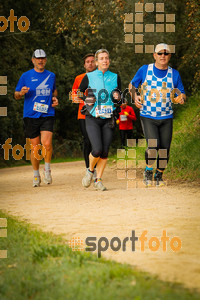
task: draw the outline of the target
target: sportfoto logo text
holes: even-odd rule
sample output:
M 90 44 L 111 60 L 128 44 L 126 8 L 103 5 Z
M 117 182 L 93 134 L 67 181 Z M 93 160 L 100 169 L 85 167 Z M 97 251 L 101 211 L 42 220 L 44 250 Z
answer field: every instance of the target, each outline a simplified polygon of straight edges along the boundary
M 1 147 L 4 151 L 4 158 L 5 160 L 9 160 L 10 156 L 9 154 L 10 154 L 9 150 L 11 150 L 11 154 L 14 159 L 17 160 L 21 160 L 24 156 L 26 150 L 26 160 L 30 160 L 31 158 L 31 150 L 33 150 L 34 156 L 37 160 L 42 160 L 46 155 L 46 149 L 43 145 L 39 144 L 37 146 L 33 147 L 33 146 L 31 143 L 29 138 L 26 138 L 26 143 L 23 148 L 22 146 L 18 144 L 13 147 L 12 148 L 11 142 L 12 144 L 12 138 L 8 138 L 2 146 L 0 145 Z
M 97 237 L 87 237 L 85 240 L 85 245 L 88 246 L 84 248 L 83 244 L 83 240 L 79 237 L 73 238 L 68 242 L 69 247 L 74 251 L 80 251 L 93 252 L 97 251 L 97 256 L 100 257 L 102 252 L 106 252 L 110 248 L 112 251 L 117 252 L 121 250 L 126 253 L 127 245 L 131 246 L 131 251 L 134 252 L 136 251 L 136 242 L 140 243 L 140 251 L 143 252 L 148 249 L 154 252 L 161 250 L 166 253 L 168 246 L 174 252 L 180 251 L 182 244 L 180 237 L 174 237 L 170 238 L 167 234 L 166 230 L 163 230 L 162 235 L 160 238 L 154 236 L 149 238 L 147 237 L 148 231 L 145 229 L 139 237 L 135 235 L 135 230 L 132 230 L 132 235 L 129 237 L 125 237 L 123 240 L 116 236 L 109 241 L 109 239 L 103 236 L 98 239 Z
M 9 26 L 10 32 L 14 32 L 15 21 L 16 23 L 17 21 L 17 26 L 18 28 L 21 32 L 25 32 L 29 29 L 30 25 L 30 21 L 29 20 L 26 16 L 22 16 L 18 19 L 17 20 L 17 16 L 14 15 L 14 11 L 12 8 L 10 11 L 10 15 L 7 20 L 5 16 L 0 16 L 0 32 L 5 32 Z

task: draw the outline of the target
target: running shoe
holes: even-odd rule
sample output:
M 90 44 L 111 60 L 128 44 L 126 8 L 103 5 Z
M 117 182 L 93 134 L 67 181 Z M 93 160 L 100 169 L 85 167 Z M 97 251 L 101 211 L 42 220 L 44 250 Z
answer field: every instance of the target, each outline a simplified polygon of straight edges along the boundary
M 95 173 L 89 171 L 89 168 L 88 170 L 87 168 L 86 173 L 82 180 L 82 185 L 87 188 L 88 187 L 89 187 L 93 178 L 93 174 Z
M 105 186 L 103 184 L 101 179 L 99 179 L 94 182 L 94 187 L 98 190 L 104 191 L 107 190 Z
M 163 173 L 157 170 L 156 171 L 156 172 L 154 176 L 154 180 L 157 187 L 160 186 L 164 186 L 165 184 L 165 183 L 162 178 Z
M 44 169 L 43 173 L 44 177 L 44 183 L 47 184 L 51 184 L 52 182 L 51 170 L 45 171 Z
M 147 170 L 145 170 L 143 176 L 144 176 L 143 181 L 143 182 L 147 187 L 151 187 L 152 185 L 153 171 Z
M 97 177 L 97 175 L 96 168 L 94 168 L 93 178 L 91 178 L 95 181 Z M 89 168 L 86 168 L 86 174 L 88 169 L 89 171 Z
M 41 177 L 39 176 L 34 176 L 33 179 L 33 187 L 39 187 L 41 182 Z

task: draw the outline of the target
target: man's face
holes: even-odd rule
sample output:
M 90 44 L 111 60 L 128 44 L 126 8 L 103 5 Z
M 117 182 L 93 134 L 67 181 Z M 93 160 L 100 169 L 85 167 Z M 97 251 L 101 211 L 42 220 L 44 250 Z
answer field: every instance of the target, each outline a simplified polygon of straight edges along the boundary
M 167 66 L 171 57 L 171 54 L 167 53 L 166 50 L 162 50 L 157 53 L 154 53 L 154 58 L 156 63 L 162 66 Z M 169 55 L 166 55 L 167 54 Z
M 95 70 L 96 68 L 95 60 L 93 56 L 90 56 L 85 59 L 84 67 L 86 71 L 86 73 L 89 72 L 91 72 Z
M 107 71 L 109 67 L 110 63 L 109 57 L 108 53 L 104 52 L 102 54 L 101 52 L 98 56 L 98 61 L 97 59 L 96 64 L 99 70 L 101 70 L 103 72 Z
M 33 66 L 34 64 L 34 69 L 39 72 L 43 72 L 44 71 L 47 60 L 47 58 L 32 58 Z

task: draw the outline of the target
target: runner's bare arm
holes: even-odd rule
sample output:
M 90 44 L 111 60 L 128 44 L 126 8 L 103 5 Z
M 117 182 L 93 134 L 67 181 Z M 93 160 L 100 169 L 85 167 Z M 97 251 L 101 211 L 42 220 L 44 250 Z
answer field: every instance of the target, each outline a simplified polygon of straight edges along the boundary
M 56 88 L 53 93 L 53 96 L 56 97 L 58 96 L 58 93 Z
M 58 106 L 59 102 L 58 104 L 58 98 L 57 100 L 58 93 L 56 88 L 53 93 L 52 102 L 52 107 L 54 107 Z
M 28 92 L 30 88 L 25 86 L 23 87 L 22 88 L 20 92 L 19 91 L 15 91 L 14 96 L 15 99 L 18 100 L 22 98 L 27 92 L 28 94 Z
M 58 98 L 57 100 L 58 93 L 56 88 L 53 93 L 52 102 L 52 107 L 54 107 L 58 106 L 59 102 L 58 104 Z

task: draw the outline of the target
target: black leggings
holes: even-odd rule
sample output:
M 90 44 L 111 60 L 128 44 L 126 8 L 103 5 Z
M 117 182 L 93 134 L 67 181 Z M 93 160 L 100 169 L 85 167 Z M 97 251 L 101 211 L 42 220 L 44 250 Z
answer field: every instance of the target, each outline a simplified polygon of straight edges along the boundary
M 146 139 L 148 144 L 148 148 L 145 153 L 145 158 L 147 166 L 148 165 L 152 165 L 155 161 L 157 158 L 157 168 L 163 171 L 166 167 L 169 160 L 170 145 L 171 145 L 173 126 L 173 119 L 171 118 L 169 119 L 157 120 L 144 117 L 141 117 L 141 123 L 143 130 L 145 138 Z
M 133 139 L 133 131 L 131 130 L 118 130 L 120 131 L 121 143 L 121 147 L 124 148 L 122 147 L 127 146 L 126 139 Z
M 91 145 L 86 129 L 86 126 L 85 119 L 79 119 L 79 124 L 83 138 L 83 151 L 85 162 L 86 168 L 89 168 L 89 155 L 91 151 L 92 148 Z
M 99 157 L 104 159 L 108 157 L 109 146 L 110 146 L 112 140 L 113 134 L 113 130 L 110 126 L 110 119 L 106 119 L 96 118 L 92 116 L 87 116 L 86 114 L 86 129 L 92 146 L 92 150 L 91 154 L 95 157 Z

